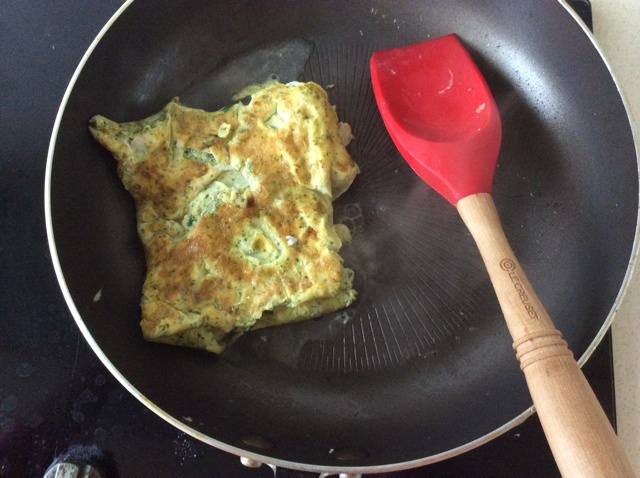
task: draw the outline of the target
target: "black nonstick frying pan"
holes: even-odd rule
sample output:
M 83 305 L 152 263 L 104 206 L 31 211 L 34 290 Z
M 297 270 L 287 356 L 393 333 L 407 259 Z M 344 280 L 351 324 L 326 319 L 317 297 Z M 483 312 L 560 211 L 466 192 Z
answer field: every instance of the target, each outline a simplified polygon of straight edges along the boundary
M 532 413 L 530 397 L 512 350 L 509 335 L 477 249 L 453 207 L 422 182 L 400 157 L 382 125 L 371 90 L 368 63 L 371 52 L 456 32 L 481 69 L 499 105 L 504 135 L 493 195 L 509 239 L 538 294 L 576 355 L 585 361 L 610 324 L 634 257 L 638 202 L 637 157 L 627 114 L 614 80 L 587 31 L 562 1 L 459 1 L 267 1 L 223 2 L 196 0 L 176 2 L 139 0 L 126 4 L 90 48 L 67 92 L 56 124 L 48 161 L 46 207 L 52 256 L 64 294 L 80 329 L 99 357 L 127 389 L 167 421 L 199 439 L 232 453 L 284 467 L 319 471 L 370 472 L 408 468 L 444 459 L 478 446 L 519 423 Z M 313 80 L 326 87 L 341 119 L 352 125 L 355 139 L 348 148 L 362 170 L 351 189 L 335 203 L 335 219 L 350 227 L 354 240 L 342 250 L 346 263 L 355 270 L 359 299 L 351 308 L 310 322 L 247 333 L 220 357 L 198 351 L 143 342 L 139 328 L 139 301 L 145 261 L 136 233 L 134 204 L 116 176 L 115 161 L 88 136 L 87 120 L 96 113 L 121 121 L 143 118 L 159 110 L 175 95 L 186 105 L 213 110 L 231 103 L 231 94 L 248 84 L 261 82 L 275 75 L 280 81 Z

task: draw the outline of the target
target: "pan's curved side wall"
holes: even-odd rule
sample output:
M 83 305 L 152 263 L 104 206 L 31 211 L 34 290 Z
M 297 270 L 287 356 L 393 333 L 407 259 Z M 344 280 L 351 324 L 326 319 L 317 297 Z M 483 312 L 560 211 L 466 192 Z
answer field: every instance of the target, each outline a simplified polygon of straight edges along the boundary
M 637 399 L 638 387 L 640 387 L 640 365 L 637 358 L 637 345 L 640 341 L 640 323 L 637 319 L 640 308 L 640 276 L 636 266 L 629 282 L 627 293 L 620 304 L 617 316 L 612 325 L 617 424 L 618 434 L 635 471 L 640 472 L 640 449 L 637 445 L 640 441 L 640 410 Z M 640 22 L 640 3 L 621 0 L 591 0 L 593 12 L 595 36 L 604 52 L 626 98 L 629 111 L 635 126 L 636 150 L 640 140 L 638 133 L 638 120 L 640 116 L 640 91 L 637 87 L 637 79 L 640 74 L 640 45 L 637 26 Z

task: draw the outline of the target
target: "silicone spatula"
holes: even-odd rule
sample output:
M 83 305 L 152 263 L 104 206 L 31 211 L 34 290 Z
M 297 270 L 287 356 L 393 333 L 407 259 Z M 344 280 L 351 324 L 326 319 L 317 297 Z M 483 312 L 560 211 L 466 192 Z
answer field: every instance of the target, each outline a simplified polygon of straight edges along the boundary
M 567 346 L 528 281 L 505 236 L 491 194 L 493 178 L 501 142 L 501 125 L 498 108 L 483 76 L 457 37 L 453 34 L 418 44 L 374 52 L 370 62 L 372 84 L 379 110 L 390 135 L 401 154 L 419 176 L 455 206 L 477 244 L 497 295 L 537 412 L 559 469 L 564 477 L 630 477 L 635 476 L 613 429 L 591 388 Z

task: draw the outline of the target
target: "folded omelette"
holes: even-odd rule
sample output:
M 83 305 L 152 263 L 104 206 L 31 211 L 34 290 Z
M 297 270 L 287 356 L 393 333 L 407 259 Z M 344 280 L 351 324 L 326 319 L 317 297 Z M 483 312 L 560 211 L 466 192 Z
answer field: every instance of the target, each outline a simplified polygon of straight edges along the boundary
M 150 341 L 193 347 L 221 354 L 229 341 L 248 330 L 314 318 L 350 305 L 357 295 L 352 287 L 353 272 L 345 267 L 338 252 L 349 231 L 333 223 L 332 201 L 350 186 L 359 170 L 345 148 L 345 132 L 323 89 L 315 83 L 274 84 L 253 91 L 248 105 L 242 102 L 213 113 L 186 107 L 175 98 L 161 112 L 140 121 L 118 123 L 97 115 L 90 120 L 89 131 L 117 159 L 119 176 L 136 203 L 138 233 L 145 250 L 147 270 L 141 301 L 143 337 Z

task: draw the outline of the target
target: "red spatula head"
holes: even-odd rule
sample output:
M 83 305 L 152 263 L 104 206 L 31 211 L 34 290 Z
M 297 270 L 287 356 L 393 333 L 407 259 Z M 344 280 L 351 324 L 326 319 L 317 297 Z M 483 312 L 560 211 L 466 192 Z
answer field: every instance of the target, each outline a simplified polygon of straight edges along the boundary
M 479 193 L 490 193 L 501 140 L 501 125 L 498 110 L 493 97 L 482 75 L 468 53 L 455 35 L 452 34 L 419 44 L 374 52 L 370 64 L 373 89 L 380 112 L 392 139 L 405 159 L 421 178 L 454 205 L 462 198 Z

